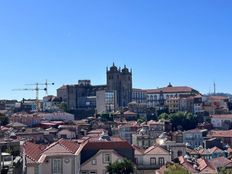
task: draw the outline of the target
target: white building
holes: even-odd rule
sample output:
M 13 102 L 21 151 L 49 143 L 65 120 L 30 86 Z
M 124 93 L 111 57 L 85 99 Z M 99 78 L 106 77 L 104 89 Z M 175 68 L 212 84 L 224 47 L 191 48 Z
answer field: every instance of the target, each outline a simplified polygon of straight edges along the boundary
M 216 128 L 230 129 L 232 125 L 232 114 L 225 114 L 221 115 L 212 115 L 211 118 L 211 123 L 215 129 Z
M 40 116 L 44 119 L 42 120 L 55 121 L 60 120 L 66 122 L 70 121 L 74 121 L 74 115 L 69 113 L 63 112 L 55 112 L 51 113 L 39 113 L 39 117 Z
M 147 99 L 147 103 L 148 107 L 156 107 L 157 105 L 164 104 L 167 99 L 176 97 L 177 98 L 184 96 L 192 95 L 197 94 L 199 94 L 199 92 L 190 87 L 184 86 L 173 86 L 170 84 L 166 87 L 162 88 L 152 89 L 146 90 Z
M 115 90 L 100 90 L 102 91 L 97 91 L 96 94 L 96 105 L 97 113 L 99 114 L 104 113 L 115 112 L 118 106 L 117 105 L 117 95 Z

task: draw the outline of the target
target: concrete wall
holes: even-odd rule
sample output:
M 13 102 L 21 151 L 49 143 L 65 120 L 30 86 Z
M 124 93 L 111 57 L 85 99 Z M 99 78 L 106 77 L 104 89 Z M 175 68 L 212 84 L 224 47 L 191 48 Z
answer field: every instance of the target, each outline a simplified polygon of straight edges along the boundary
M 74 156 L 59 156 L 55 157 L 49 157 L 47 161 L 46 159 L 47 162 L 44 163 L 39 166 L 39 168 L 40 174 L 52 174 L 52 171 L 53 159 L 61 159 L 62 161 L 62 174 L 74 174 L 79 173 L 77 172 L 75 173 L 75 168 L 76 170 L 75 164 L 76 166 L 78 162 L 77 161 Z
M 111 162 L 113 163 L 118 160 L 123 158 L 114 151 L 112 150 L 102 150 L 104 151 L 100 151 L 94 156 L 92 158 L 81 165 L 81 172 L 84 171 L 96 171 L 97 173 L 98 174 L 104 174 L 105 170 L 106 172 L 106 166 L 107 168 L 108 164 L 104 164 L 103 161 L 103 154 L 106 153 L 110 153 L 111 155 Z M 97 164 L 95 165 L 92 164 L 92 160 L 96 160 L 97 162 Z

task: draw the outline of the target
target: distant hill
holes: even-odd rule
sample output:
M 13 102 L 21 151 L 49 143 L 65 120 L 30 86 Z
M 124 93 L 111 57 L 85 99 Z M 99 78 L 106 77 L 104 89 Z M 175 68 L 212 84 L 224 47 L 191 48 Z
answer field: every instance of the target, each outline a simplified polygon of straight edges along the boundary
M 204 96 L 222 96 L 232 98 L 232 94 L 228 93 L 215 93 L 217 94 L 210 93 L 212 94 L 207 94 Z

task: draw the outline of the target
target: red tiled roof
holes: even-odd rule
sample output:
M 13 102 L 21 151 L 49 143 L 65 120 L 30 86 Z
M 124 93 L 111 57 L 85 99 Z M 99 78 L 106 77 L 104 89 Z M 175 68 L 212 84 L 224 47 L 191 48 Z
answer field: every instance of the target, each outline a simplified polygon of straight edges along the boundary
M 53 147 L 59 147 L 55 145 L 59 145 L 63 147 L 70 152 L 74 154 L 78 149 L 79 148 L 79 144 L 75 143 L 77 142 L 66 140 L 61 139 L 56 142 L 47 147 L 44 151 L 45 152 L 52 149 L 52 151 L 56 152 L 60 152 L 56 149 L 53 149 Z
M 197 162 L 199 166 L 200 167 L 198 167 L 200 171 L 202 171 L 206 169 L 207 167 L 212 170 L 214 170 L 216 169 L 212 166 L 210 164 L 207 160 L 200 158 L 196 160 L 198 161 Z
M 135 155 L 140 155 L 144 154 L 144 152 L 145 150 L 133 144 L 132 145 L 132 146 L 135 151 Z
M 153 125 L 160 124 L 164 124 L 164 123 L 157 121 L 159 122 L 152 120 L 151 120 L 147 122 L 147 125 Z
M 226 119 L 232 119 L 232 114 L 223 114 L 219 115 L 211 115 L 211 118 Z
M 32 162 L 37 163 L 41 156 L 47 152 L 51 153 L 63 153 L 63 151 L 61 152 L 60 149 L 61 147 L 67 151 L 68 152 L 74 154 L 76 153 L 80 146 L 79 144 L 73 141 L 65 140 L 62 139 L 48 146 L 40 145 L 29 142 L 27 142 L 24 144 L 25 154 L 27 158 L 29 158 L 29 160 L 27 162 L 27 164 Z
M 228 148 L 227 151 L 230 155 L 232 152 L 232 148 Z
M 156 145 L 152 146 L 145 150 L 144 154 L 169 154 L 169 152 L 161 147 L 159 146 L 154 146 Z
M 222 153 L 223 152 L 220 148 L 216 147 L 214 147 L 210 149 L 203 149 L 199 150 L 199 154 L 205 155 L 210 154 L 212 154 L 216 152 L 221 152 Z
M 218 157 L 220 158 L 216 158 L 209 161 L 211 165 L 215 167 L 215 168 L 224 167 L 232 167 L 232 161 L 224 157 Z
M 216 100 L 224 100 L 228 99 L 228 97 L 222 96 L 209 96 L 209 99 Z
M 43 151 L 46 147 L 47 146 L 35 144 L 30 142 L 25 142 L 23 146 L 25 150 L 25 155 L 33 161 L 35 162 L 38 161 Z
M 189 87 L 185 86 L 177 86 L 173 87 L 167 87 L 155 89 L 150 89 L 145 91 L 149 94 L 155 94 L 153 93 L 159 94 L 160 92 L 167 93 L 189 93 L 193 92 L 193 89 Z
M 190 172 L 193 173 L 198 173 L 198 172 L 195 168 L 194 170 L 194 166 L 188 162 L 187 161 L 183 156 L 181 156 L 177 159 L 179 159 L 180 165 L 181 165 Z
M 214 131 L 214 130 L 210 132 L 208 136 L 210 137 L 219 138 L 217 137 L 222 138 L 232 138 L 232 130 L 220 131 Z
M 122 114 L 126 115 L 136 115 L 136 113 L 129 111 L 127 111 Z

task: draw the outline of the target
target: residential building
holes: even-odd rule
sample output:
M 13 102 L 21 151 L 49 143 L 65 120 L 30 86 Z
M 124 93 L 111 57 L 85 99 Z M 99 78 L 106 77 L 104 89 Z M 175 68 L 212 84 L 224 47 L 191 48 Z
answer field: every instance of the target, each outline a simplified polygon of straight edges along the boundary
M 105 113 L 109 113 L 116 112 L 117 107 L 118 109 L 117 100 L 117 94 L 115 90 L 100 90 L 102 91 L 97 91 L 96 94 L 96 106 L 97 114 Z
M 81 152 L 81 174 L 105 174 L 106 172 L 106 167 L 111 163 L 125 159 L 127 159 L 133 162 L 134 162 L 134 150 L 130 144 L 126 141 L 119 138 L 114 137 L 110 137 L 106 134 L 102 134 L 100 137 L 94 138 L 90 138 L 86 143 L 83 148 Z
M 10 119 L 11 122 L 18 122 L 26 125 L 30 127 L 38 125 L 43 121 L 62 121 L 66 122 L 73 121 L 74 119 L 74 115 L 69 113 L 62 112 L 44 113 L 40 112 L 36 113 L 29 114 L 31 113 L 19 112 L 21 113 L 16 113 L 11 116 Z
M 214 128 L 221 129 L 227 129 L 227 130 L 232 128 L 232 114 L 224 114 L 220 115 L 211 115 L 211 124 L 212 124 Z
M 28 174 L 66 174 L 80 174 L 80 151 L 82 146 L 75 142 L 61 139 L 61 140 L 49 145 L 48 146 L 35 144 L 30 142 L 26 142 L 23 146 L 24 152 L 24 172 Z
M 185 96 L 181 97 L 179 102 L 180 106 L 180 111 L 192 113 L 193 115 L 197 115 L 203 112 L 204 111 L 203 108 L 202 95 L 200 94 L 193 96 Z
M 201 157 L 208 160 L 214 159 L 220 157 L 226 157 L 226 152 L 221 149 L 218 148 L 218 147 L 214 147 L 209 149 L 204 149 L 204 148 L 199 150 L 198 152 L 199 152 L 200 157 Z
M 224 114 L 228 113 L 229 109 L 228 102 L 229 104 L 229 98 L 224 96 L 204 96 L 203 99 L 203 109 L 209 113 L 210 115 L 219 114 Z
M 167 99 L 166 98 L 165 105 L 168 107 L 169 113 L 174 113 L 180 111 L 180 98 L 175 97 L 171 97 Z
M 141 89 L 137 89 L 133 88 L 132 91 L 132 102 L 141 103 L 146 103 L 147 102 L 146 97 L 146 90 Z
M 175 131 L 177 132 L 172 132 L 172 133 L 171 137 L 172 136 L 171 140 L 176 142 L 177 143 L 183 143 L 183 132 L 181 131 Z
M 164 142 L 163 144 L 161 144 L 163 148 L 171 152 L 171 159 L 173 160 L 178 158 L 178 157 L 186 155 L 186 145 L 183 143 L 178 143 L 174 141 L 168 141 Z
M 138 117 L 138 114 L 134 112 L 127 110 L 129 111 L 124 112 L 122 116 L 122 117 L 128 121 L 136 121 Z
M 60 109 L 59 105 L 61 104 L 61 99 L 55 96 L 50 95 L 48 96 L 43 97 L 43 102 L 42 100 L 43 104 L 43 108 L 42 106 L 43 109 L 41 109 L 45 112 L 47 111 L 52 112 L 59 111 Z
M 130 111 L 136 113 L 141 116 L 146 116 L 147 114 L 147 109 L 148 111 L 147 106 L 147 104 L 145 103 L 138 103 L 134 101 L 132 103 L 131 101 L 128 105 L 129 112 Z
M 61 130 L 57 133 L 58 140 L 59 139 L 61 138 L 66 139 L 76 139 L 76 133 L 73 131 L 71 131 L 67 129 L 63 129 Z
M 209 132 L 208 135 L 209 138 L 215 138 L 219 139 L 226 145 L 232 146 L 232 130 L 223 130 L 225 131 L 219 130 L 213 130 Z
M 203 147 L 207 149 L 214 148 L 212 147 L 217 147 L 221 149 L 223 149 L 223 144 L 221 140 L 217 138 L 209 138 L 208 140 L 208 138 L 204 140 L 203 143 Z
M 42 117 L 43 120 L 52 121 L 62 121 L 67 122 L 74 121 L 75 117 L 74 119 L 74 115 L 66 112 L 53 112 L 51 113 L 39 113 L 38 115 Z
M 207 160 L 203 159 L 200 158 L 195 161 L 192 160 L 184 157 L 182 155 L 180 158 L 179 156 L 179 161 L 180 165 L 186 169 L 186 170 L 192 174 L 215 174 L 217 173 L 217 169 L 211 164 Z
M 206 136 L 207 130 L 195 129 L 191 129 L 193 130 L 185 131 L 183 133 L 183 142 L 193 148 L 196 148 L 200 146 L 203 146 L 203 139 L 204 141 L 203 137 Z
M 147 125 L 143 125 L 142 128 L 137 131 L 137 133 L 133 134 L 132 135 L 132 144 L 136 145 L 137 146 L 142 148 L 146 148 L 152 146 L 154 144 L 155 144 L 157 138 L 163 133 L 165 128 L 164 123 L 165 122 L 157 122 L 152 120 L 148 122 L 147 121 Z
M 24 113 L 20 112 L 20 113 L 16 113 L 11 116 L 10 118 L 10 122 L 16 122 L 21 123 L 30 127 L 32 126 L 39 125 L 41 123 L 42 119 L 43 118 L 36 113 L 31 114 L 23 112 Z
M 137 166 L 138 173 L 140 173 L 153 174 L 155 169 L 158 169 L 169 162 L 171 162 L 171 153 L 160 146 L 154 145 L 150 147 L 147 149 L 141 149 L 141 148 L 134 145 L 132 145 L 135 151 L 136 166 Z
M 121 125 L 118 126 L 118 133 L 120 137 L 124 140 L 125 140 L 130 144 L 132 144 L 132 135 L 137 132 L 137 130 L 141 127 L 136 123 L 132 123 L 131 122 Z

